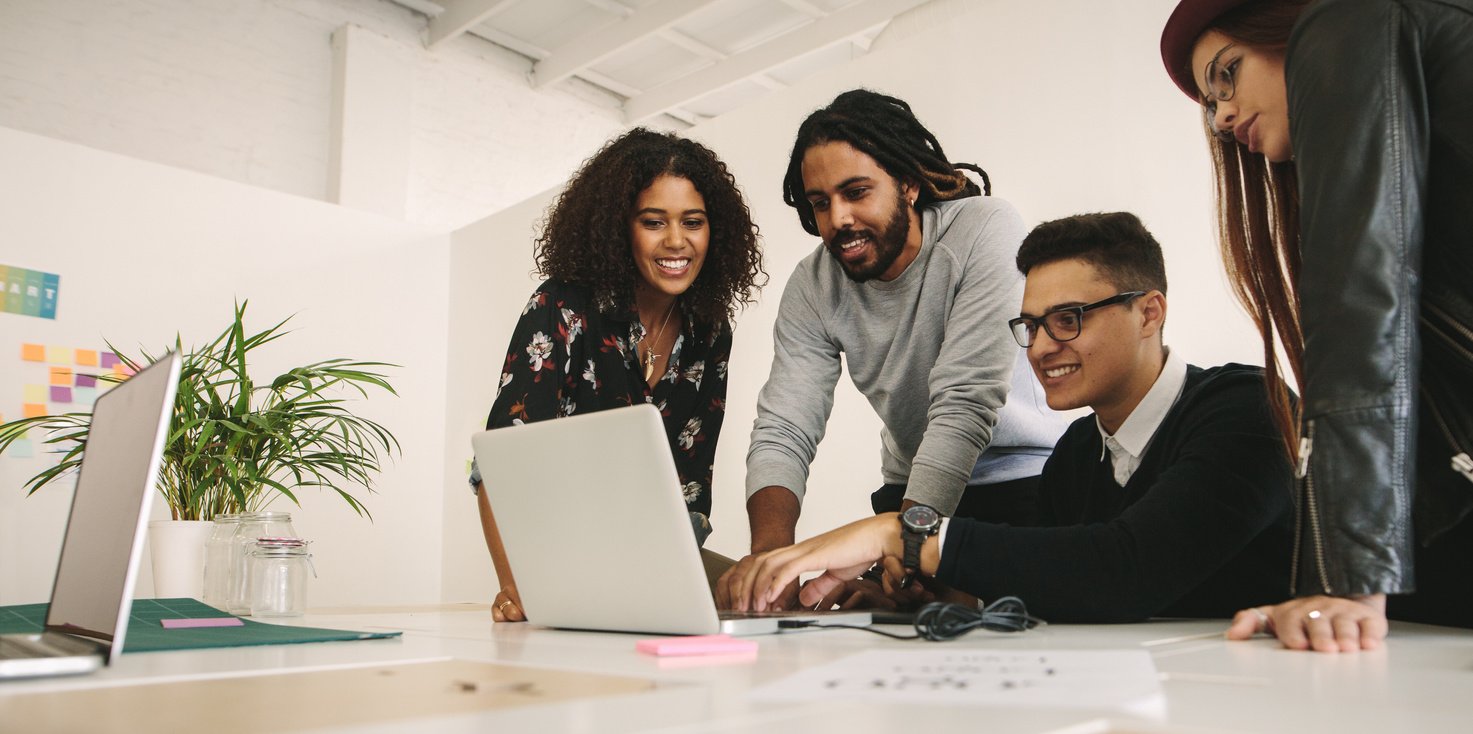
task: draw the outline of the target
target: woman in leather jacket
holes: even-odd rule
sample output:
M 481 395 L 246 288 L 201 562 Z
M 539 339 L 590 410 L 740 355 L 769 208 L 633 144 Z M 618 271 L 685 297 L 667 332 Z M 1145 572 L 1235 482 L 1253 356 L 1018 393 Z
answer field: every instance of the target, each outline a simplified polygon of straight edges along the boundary
M 1219 236 L 1223 258 L 1235 291 L 1260 331 L 1270 378 L 1286 364 L 1304 398 L 1296 404 L 1282 377 L 1271 395 L 1286 451 L 1299 462 L 1298 527 L 1290 602 L 1240 611 L 1228 635 L 1242 639 L 1267 630 L 1291 648 L 1347 651 L 1378 646 L 1391 618 L 1473 627 L 1473 390 L 1473 0 L 1182 0 L 1168 20 L 1160 44 L 1167 71 L 1178 87 L 1203 108 L 1215 172 Z

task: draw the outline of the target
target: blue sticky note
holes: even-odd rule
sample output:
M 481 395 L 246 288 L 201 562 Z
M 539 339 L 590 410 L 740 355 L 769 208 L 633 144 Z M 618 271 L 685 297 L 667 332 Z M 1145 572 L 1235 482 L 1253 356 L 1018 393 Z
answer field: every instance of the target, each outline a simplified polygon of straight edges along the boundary
M 10 444 L 7 452 L 11 457 L 18 458 L 30 458 L 34 456 L 34 450 L 30 439 L 18 439 Z
M 90 406 L 94 404 L 97 396 L 97 389 L 94 387 L 77 387 L 72 390 L 72 399 L 75 404 Z

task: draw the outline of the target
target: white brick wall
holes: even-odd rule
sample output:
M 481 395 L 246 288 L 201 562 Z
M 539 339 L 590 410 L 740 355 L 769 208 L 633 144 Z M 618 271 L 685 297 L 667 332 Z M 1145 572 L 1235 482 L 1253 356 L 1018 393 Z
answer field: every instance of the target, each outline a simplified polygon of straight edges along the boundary
M 423 48 L 424 17 L 386 0 L 0 0 L 0 125 L 315 199 L 326 198 L 331 92 L 331 32 L 349 22 L 406 45 L 415 64 L 415 92 L 406 219 L 444 230 L 461 226 L 559 183 L 588 155 L 622 127 L 613 102 L 595 92 L 533 91 L 526 82 L 529 61 L 479 38 L 464 35 L 432 53 Z

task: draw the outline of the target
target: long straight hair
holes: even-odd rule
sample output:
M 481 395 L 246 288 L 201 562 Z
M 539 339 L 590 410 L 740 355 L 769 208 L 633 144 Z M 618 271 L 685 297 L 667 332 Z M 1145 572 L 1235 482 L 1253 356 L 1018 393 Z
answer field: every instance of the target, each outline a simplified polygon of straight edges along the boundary
M 1214 168 L 1218 235 L 1222 260 L 1236 297 L 1252 319 L 1262 338 L 1269 406 L 1288 456 L 1297 460 L 1300 412 L 1279 365 L 1286 363 L 1294 384 L 1302 390 L 1304 341 L 1300 318 L 1298 282 L 1300 266 L 1299 200 L 1296 168 L 1292 161 L 1273 164 L 1236 141 L 1219 141 L 1204 116 L 1204 123 Z M 1295 21 L 1314 0 L 1255 0 L 1215 18 L 1206 30 L 1217 30 L 1237 42 L 1264 52 L 1284 54 Z

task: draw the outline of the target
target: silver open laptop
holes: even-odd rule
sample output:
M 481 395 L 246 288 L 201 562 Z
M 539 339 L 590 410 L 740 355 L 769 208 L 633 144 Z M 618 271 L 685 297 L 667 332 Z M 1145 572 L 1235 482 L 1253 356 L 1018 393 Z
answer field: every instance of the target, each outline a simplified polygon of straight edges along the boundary
M 815 619 L 827 624 L 866 625 L 871 621 L 869 612 L 769 614 L 717 613 L 691 526 L 660 414 L 652 405 L 641 405 L 477 433 L 471 438 L 486 490 L 528 619 L 535 624 L 565 628 L 662 634 L 760 634 L 778 632 L 780 619 Z
M 96 399 L 43 633 L 0 636 L 0 679 L 88 673 L 112 662 L 121 651 L 128 624 L 144 534 L 180 374 L 180 358 L 171 353 Z

